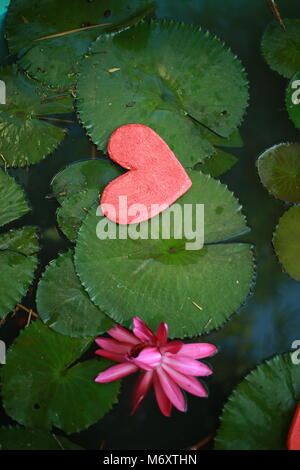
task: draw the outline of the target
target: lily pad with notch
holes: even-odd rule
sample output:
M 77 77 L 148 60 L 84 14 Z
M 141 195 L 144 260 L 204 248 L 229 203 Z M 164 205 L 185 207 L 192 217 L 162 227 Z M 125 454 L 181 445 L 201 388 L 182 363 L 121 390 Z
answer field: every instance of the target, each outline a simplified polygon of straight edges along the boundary
M 221 418 L 221 424 L 216 437 L 216 450 L 287 450 L 286 443 L 293 415 L 300 400 L 300 366 L 292 363 L 291 354 L 279 355 L 257 367 L 244 379 L 230 397 L 223 410 Z
M 57 450 L 83 450 L 82 448 L 64 437 L 53 434 L 47 433 L 43 431 L 35 429 L 28 429 L 18 426 L 2 426 L 0 429 L 0 450 Z
M 37 296 L 36 301 L 39 314 L 43 322 L 51 328 L 59 333 L 73 337 L 87 337 L 96 336 L 105 332 L 113 326 L 113 321 L 108 317 L 97 307 L 92 302 L 80 282 L 75 270 L 73 260 L 73 254 L 71 250 L 69 252 L 62 254 L 56 259 L 51 261 L 38 284 Z
M 229 137 L 241 123 L 247 105 L 248 95 L 248 85 L 245 72 L 237 57 L 217 38 L 196 27 L 169 21 L 151 21 L 151 23 L 140 23 L 131 28 L 116 34 L 101 36 L 93 43 L 88 57 L 83 60 L 80 70 L 77 88 L 77 102 L 80 118 L 92 140 L 101 149 L 105 149 L 110 135 L 117 128 L 125 124 L 136 123 L 147 125 L 157 132 L 168 144 L 184 167 L 191 167 L 214 153 L 214 146 L 206 137 L 207 129 L 224 138 Z M 202 134 L 201 127 L 206 130 Z
M 131 236 L 124 237 L 124 226 L 117 225 L 105 218 L 96 215 L 96 206 L 91 208 L 80 229 L 75 250 L 75 266 L 82 283 L 95 304 L 116 321 L 128 326 L 134 316 L 139 316 L 155 329 L 160 321 L 168 322 L 171 337 L 181 337 L 198 335 L 220 326 L 240 307 L 248 293 L 253 280 L 253 262 L 251 246 L 244 243 L 224 242 L 248 230 L 240 205 L 231 192 L 224 185 L 210 177 L 199 172 L 188 171 L 193 184 L 191 189 L 167 210 L 147 222 L 130 225 Z M 205 204 L 205 246 L 201 249 L 190 249 L 187 245 L 187 227 L 184 223 L 184 218 L 176 220 L 170 216 L 177 209 L 182 214 L 185 203 L 191 207 L 190 224 L 195 230 L 196 218 L 196 204 Z M 163 237 L 164 217 L 170 217 L 170 233 Z M 150 234 L 154 226 L 154 236 L 138 240 L 139 233 Z M 98 230 L 98 223 L 103 225 L 103 237 Z M 96 226 L 99 239 L 95 236 Z M 196 230 L 202 229 L 199 223 Z
M 98 373 L 110 365 L 109 361 L 86 360 L 82 362 L 78 362 L 91 343 L 91 339 L 72 338 L 52 331 L 38 319 L 21 333 L 14 344 L 8 349 L 6 365 L 2 367 L 1 374 L 3 402 L 6 413 L 21 425 L 50 431 L 53 425 L 69 434 L 81 431 L 101 419 L 111 408 L 116 401 L 119 388 L 119 382 L 98 385 L 93 381 Z

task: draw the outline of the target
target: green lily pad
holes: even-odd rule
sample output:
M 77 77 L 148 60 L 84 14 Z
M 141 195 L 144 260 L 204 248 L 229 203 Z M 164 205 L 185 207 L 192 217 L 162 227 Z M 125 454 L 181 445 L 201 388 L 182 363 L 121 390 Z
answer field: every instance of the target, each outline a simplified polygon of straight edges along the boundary
M 215 154 L 203 162 L 196 165 L 195 169 L 202 171 L 202 172 L 211 176 L 215 178 L 219 177 L 231 169 L 239 160 L 233 155 L 223 151 L 221 149 L 217 149 Z
M 201 129 L 203 125 L 222 137 L 229 137 L 240 124 L 247 105 L 248 93 L 245 72 L 239 61 L 220 40 L 196 27 L 169 21 L 153 21 L 149 23 L 141 23 L 120 33 L 101 36 L 93 43 L 89 56 L 83 60 L 78 80 L 77 93 L 79 115 L 93 141 L 99 148 L 104 149 L 112 132 L 121 125 L 132 123 L 141 123 L 154 129 L 168 144 L 185 167 L 190 167 L 214 153 L 214 148 Z
M 262 39 L 262 52 L 264 57 L 270 68 L 287 78 L 291 78 L 300 68 L 300 58 L 299 54 L 300 42 L 300 19 L 283 19 L 286 28 L 285 32 L 281 27 L 278 21 L 273 21 L 267 26 Z
M 21 188 L 12 177 L 0 169 L 0 226 L 8 223 L 22 216 L 28 212 L 29 208 L 27 203 L 23 192 Z
M 0 235 L 0 270 L 1 274 L 0 295 L 0 318 L 4 318 L 8 313 L 12 311 L 15 306 L 22 298 L 26 293 L 33 279 L 34 273 L 37 266 L 37 258 L 36 254 L 38 250 L 38 244 L 35 228 L 23 228 L 16 230 L 12 230 L 6 233 Z
M 290 82 L 287 88 L 286 95 L 286 107 L 290 118 L 296 127 L 300 130 L 300 72 L 297 72 L 293 77 Z
M 68 93 L 59 95 L 54 91 L 43 89 L 37 86 L 36 82 L 19 73 L 15 65 L 6 67 L 0 69 L 1 80 L 5 81 L 6 87 L 6 104 L 0 104 L 0 129 L 1 135 L 0 152 L 2 156 L 2 163 L 5 162 L 7 166 L 24 166 L 29 164 L 36 163 L 55 150 L 66 134 L 66 130 L 53 124 L 49 119 L 49 115 L 66 113 L 72 111 L 72 99 Z
M 89 360 L 82 362 L 77 361 L 90 344 L 90 340 L 67 337 L 51 330 L 38 320 L 20 334 L 15 343 L 7 352 L 6 365 L 1 368 L 3 402 L 6 413 L 22 425 L 48 430 L 55 426 L 69 433 L 79 432 L 102 418 L 110 409 L 116 400 L 119 388 L 119 382 L 98 385 L 93 381 L 100 371 L 106 368 L 110 363 L 106 361 Z
M 295 410 L 300 398 L 300 367 L 292 362 L 290 353 L 276 357 L 259 366 L 246 377 L 232 394 L 224 408 L 221 419 L 221 425 L 216 436 L 216 449 L 221 450 L 286 450 L 286 444 L 288 433 Z
M 61 205 L 57 212 L 57 219 L 59 226 L 64 233 L 71 241 L 76 242 L 77 233 L 88 210 L 99 198 L 99 195 L 108 183 L 122 174 L 124 170 L 108 162 L 97 160 L 84 160 L 70 165 L 56 175 L 52 181 L 52 187 L 53 191 Z
M 287 202 L 300 202 L 300 144 L 294 143 L 282 143 L 274 146 L 264 152 L 257 161 L 257 166 L 260 178 L 263 184 L 273 196 Z
M 26 429 L 19 426 L 7 426 L 5 427 L 0 427 L 0 450 L 83 450 L 81 447 L 73 443 L 67 439 L 65 437 L 47 433 L 40 430 L 32 429 Z
M 99 1 L 73 0 L 71 5 L 67 2 L 62 2 L 58 0 L 17 0 L 12 2 L 8 12 L 6 25 L 9 48 L 12 54 L 21 53 L 19 62 L 22 68 L 34 78 L 46 84 L 64 87 L 74 84 L 79 64 L 83 55 L 87 52 L 90 45 L 101 33 L 130 25 L 138 21 L 154 9 L 154 4 L 148 0 L 105 0 Z M 103 26 L 76 32 L 59 37 L 37 40 L 46 36 L 75 30 L 81 28 L 99 24 Z
M 273 240 L 274 247 L 277 255 L 282 265 L 287 273 L 296 280 L 300 281 L 300 246 L 299 242 L 300 232 L 300 206 L 293 206 L 286 212 L 282 216 L 276 229 Z
M 196 171 L 188 171 L 193 183 L 191 189 L 176 202 L 181 210 L 184 204 L 191 204 L 194 212 L 197 203 L 205 205 L 205 245 L 202 249 L 192 250 L 186 246 L 186 230 L 180 234 L 182 226 L 180 222 L 176 223 L 172 220 L 170 226 L 170 239 L 162 237 L 162 221 L 167 211 L 146 222 L 130 225 L 131 229 L 145 231 L 157 223 L 160 228 L 155 234 L 158 239 L 122 239 L 122 227 L 96 215 L 96 207 L 91 208 L 79 232 L 75 252 L 75 263 L 77 272 L 93 302 L 114 320 L 128 326 L 134 316 L 139 316 L 152 327 L 156 327 L 160 321 L 169 323 L 171 337 L 194 336 L 220 326 L 243 302 L 249 290 L 253 277 L 253 263 L 250 245 L 239 243 L 221 243 L 226 240 L 248 230 L 238 202 L 226 187 L 208 176 Z M 109 231 L 116 229 L 116 238 L 98 239 L 95 232 L 98 222 L 106 224 Z M 195 224 L 195 212 L 191 218 Z M 198 230 L 203 225 L 199 223 Z
M 43 322 L 52 329 L 60 333 L 73 337 L 83 337 L 96 336 L 106 331 L 113 326 L 112 320 L 99 310 L 91 301 L 88 295 L 81 284 L 75 270 L 73 260 L 73 253 L 70 251 L 61 255 L 49 264 L 39 283 L 37 293 L 37 304 L 38 312 Z

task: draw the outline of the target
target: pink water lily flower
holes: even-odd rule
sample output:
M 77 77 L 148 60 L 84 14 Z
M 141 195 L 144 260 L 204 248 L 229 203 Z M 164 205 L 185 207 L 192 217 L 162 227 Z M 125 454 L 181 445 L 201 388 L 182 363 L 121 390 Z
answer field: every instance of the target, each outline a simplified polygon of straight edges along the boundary
M 195 377 L 200 376 L 208 376 L 213 372 L 207 365 L 197 360 L 216 354 L 217 349 L 214 345 L 206 343 L 196 343 L 186 344 L 178 340 L 168 342 L 168 327 L 166 323 L 161 323 L 155 335 L 150 329 L 140 318 L 136 317 L 133 320 L 133 333 L 118 324 L 107 332 L 113 338 L 97 338 L 95 343 L 103 349 L 96 350 L 96 354 L 120 363 L 111 367 L 99 374 L 95 380 L 98 383 L 105 383 L 115 381 L 135 372 L 141 371 L 134 390 L 132 414 L 137 410 L 152 385 L 154 390 L 158 405 L 162 413 L 169 417 L 173 406 L 181 411 L 186 411 L 186 401 L 181 389 L 199 397 L 207 397 L 207 390 Z

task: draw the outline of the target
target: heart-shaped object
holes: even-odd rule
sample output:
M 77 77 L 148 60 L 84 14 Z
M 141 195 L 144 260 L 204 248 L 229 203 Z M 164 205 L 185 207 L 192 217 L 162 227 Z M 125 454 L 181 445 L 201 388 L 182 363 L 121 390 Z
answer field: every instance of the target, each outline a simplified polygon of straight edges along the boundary
M 300 405 L 299 403 L 294 414 L 290 428 L 288 436 L 287 445 L 288 450 L 300 450 Z
M 111 220 L 119 224 L 127 224 L 138 223 L 150 219 L 164 210 L 172 204 L 190 188 L 192 183 L 186 172 L 164 140 L 151 128 L 140 124 L 130 124 L 119 127 L 111 136 L 108 145 L 108 151 L 110 158 L 124 168 L 130 170 L 108 184 L 103 191 L 100 202 L 102 213 Z

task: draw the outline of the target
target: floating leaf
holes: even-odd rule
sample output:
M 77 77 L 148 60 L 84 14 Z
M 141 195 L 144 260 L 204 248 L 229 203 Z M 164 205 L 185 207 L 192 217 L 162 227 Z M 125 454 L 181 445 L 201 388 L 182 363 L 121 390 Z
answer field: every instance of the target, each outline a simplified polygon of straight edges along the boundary
M 300 144 L 283 143 L 275 146 L 267 150 L 261 155 L 257 161 L 257 166 L 260 178 L 263 184 L 273 196 L 288 202 L 300 202 Z
M 106 361 L 89 360 L 82 362 L 77 361 L 90 344 L 90 340 L 70 338 L 52 331 L 38 320 L 20 334 L 15 343 L 7 352 L 7 364 L 1 369 L 3 402 L 6 413 L 18 422 L 26 426 L 50 430 L 54 425 L 68 433 L 74 433 L 86 428 L 102 418 L 109 410 L 116 400 L 119 388 L 119 382 L 100 385 L 95 383 L 93 378 L 110 364 Z
M 12 230 L 6 233 L 0 235 L 0 270 L 1 274 L 0 295 L 0 318 L 4 317 L 13 310 L 17 302 L 21 300 L 26 293 L 32 281 L 35 270 L 37 266 L 37 258 L 36 253 L 38 250 L 38 242 L 36 236 L 35 228 L 23 228 L 16 230 Z
M 15 181 L 12 177 L 0 169 L 0 226 L 8 223 L 26 214 L 29 210 L 24 194 L 21 188 Z
M 81 284 L 78 277 L 75 272 L 73 261 L 73 255 L 71 251 L 61 255 L 50 263 L 38 285 L 37 298 L 37 306 L 39 314 L 44 323 L 57 332 L 73 337 L 81 337 L 96 336 L 106 331 L 113 326 L 112 320 L 101 312 L 92 302 Z
M 93 44 L 89 56 L 83 60 L 79 75 L 77 92 L 80 117 L 93 141 L 102 149 L 106 147 L 108 139 L 112 132 L 121 125 L 132 123 L 144 124 L 154 129 L 168 144 L 185 167 L 192 166 L 215 152 L 213 146 L 201 131 L 200 123 L 221 136 L 228 137 L 241 122 L 247 103 L 248 93 L 245 73 L 238 59 L 215 37 L 193 26 L 181 24 L 170 21 L 153 21 L 149 23 L 141 23 L 118 34 L 100 36 Z M 109 73 L 110 68 L 119 68 L 115 73 Z
M 274 358 L 259 366 L 246 377 L 232 394 L 224 408 L 221 419 L 221 424 L 216 439 L 216 448 L 223 450 L 286 450 L 286 444 L 288 433 L 293 415 L 300 398 L 300 366 L 293 364 L 289 353 Z
M 297 72 L 293 77 L 290 82 L 287 89 L 286 94 L 286 107 L 290 118 L 296 127 L 300 130 L 300 72 Z
M 267 26 L 262 39 L 262 52 L 265 59 L 268 64 L 272 69 L 285 77 L 290 78 L 300 69 L 300 58 L 299 54 L 300 42 L 300 19 L 283 19 L 286 28 L 284 31 L 276 20 L 272 22 Z
M 237 163 L 238 159 L 233 155 L 223 151 L 219 149 L 217 149 L 215 154 L 203 162 L 196 165 L 195 169 L 200 170 L 204 173 L 216 178 L 220 177 L 220 176 L 228 171 Z
M 83 449 L 62 436 L 47 433 L 40 430 L 32 429 L 27 429 L 17 426 L 7 426 L 5 427 L 0 427 L 0 450 L 83 450 Z
M 39 88 L 36 83 L 18 72 L 16 66 L 5 67 L 0 69 L 0 79 L 4 81 L 6 85 L 6 104 L 0 104 L 0 129 L 1 135 L 0 152 L 4 161 L 7 166 L 23 166 L 38 162 L 50 153 L 55 150 L 64 137 L 66 132 L 63 128 L 53 125 L 49 119 L 49 115 L 58 114 L 69 112 L 72 108 L 72 101 L 68 93 L 58 96 L 56 92 Z
M 57 220 L 60 227 L 65 234 L 70 240 L 76 242 L 77 233 L 88 210 L 91 206 L 99 198 L 99 194 L 109 182 L 123 173 L 123 170 L 111 163 L 98 160 L 85 160 L 70 165 L 56 175 L 52 181 L 52 188 L 61 205 L 57 213 Z
M 299 242 L 300 238 L 300 206 L 294 206 L 284 213 L 280 220 L 275 232 L 273 242 L 275 250 L 280 261 L 284 268 L 290 276 L 299 281 L 300 281 L 300 246 Z
M 96 39 L 100 33 L 110 30 L 114 30 L 134 23 L 153 10 L 153 4 L 147 0 L 105 0 L 100 1 L 72 0 L 72 4 L 58 0 L 17 0 L 12 2 L 7 15 L 7 35 L 10 52 L 14 54 L 20 53 L 20 66 L 34 78 L 47 84 L 64 87 L 74 84 L 79 63 L 82 57 L 87 51 L 92 41 Z M 37 40 L 52 35 L 58 35 L 56 37 Z M 94 25 L 102 25 L 94 28 L 89 28 Z M 70 34 L 58 34 L 70 31 Z M 88 27 L 84 30 L 79 30 Z
M 185 204 L 193 205 L 193 211 L 196 203 L 205 204 L 205 246 L 199 250 L 186 249 L 186 226 L 181 234 L 182 225 L 171 221 L 170 239 L 163 239 L 162 233 L 155 233 L 159 239 L 121 239 L 122 227 L 96 215 L 96 207 L 90 210 L 79 232 L 75 253 L 75 265 L 81 280 L 94 303 L 116 321 L 128 325 L 133 316 L 140 316 L 152 327 L 156 327 L 160 321 L 168 322 L 172 337 L 194 336 L 220 326 L 242 303 L 249 290 L 253 275 L 251 247 L 244 243 L 220 243 L 247 230 L 246 224 L 238 202 L 226 187 L 208 176 L 196 171 L 188 171 L 193 183 L 192 188 L 176 202 L 181 210 Z M 97 239 L 96 228 L 98 222 L 107 223 L 109 228 L 116 229 L 116 239 Z M 167 210 L 150 221 L 131 225 L 129 230 L 146 231 L 157 223 L 161 224 Z M 199 219 L 198 232 L 202 225 Z M 194 212 L 191 218 L 195 223 Z

